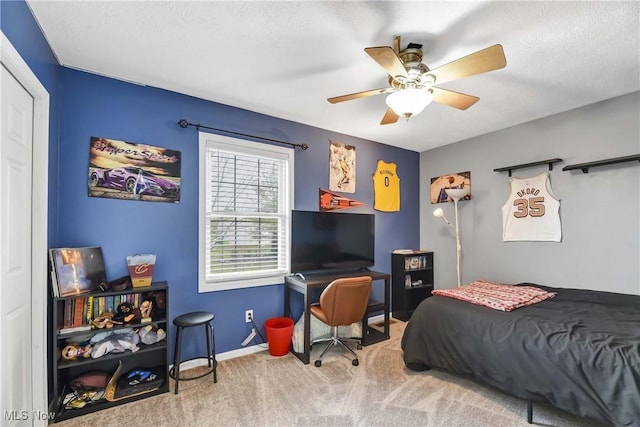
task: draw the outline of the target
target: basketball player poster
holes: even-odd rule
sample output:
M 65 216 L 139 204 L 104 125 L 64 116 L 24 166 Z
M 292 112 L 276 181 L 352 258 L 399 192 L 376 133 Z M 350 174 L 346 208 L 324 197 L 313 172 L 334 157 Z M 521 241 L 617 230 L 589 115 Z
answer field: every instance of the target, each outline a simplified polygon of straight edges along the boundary
M 355 146 L 332 142 L 330 142 L 329 177 L 330 175 L 329 190 L 350 193 L 355 193 Z
M 430 199 L 432 204 L 451 202 L 454 200 L 449 197 L 445 191 L 448 188 L 460 188 L 458 189 L 466 188 L 471 189 L 470 171 L 462 172 L 445 175 L 433 178 L 431 178 L 430 195 Z M 463 198 L 460 200 L 470 200 L 471 196 L 471 191 Z

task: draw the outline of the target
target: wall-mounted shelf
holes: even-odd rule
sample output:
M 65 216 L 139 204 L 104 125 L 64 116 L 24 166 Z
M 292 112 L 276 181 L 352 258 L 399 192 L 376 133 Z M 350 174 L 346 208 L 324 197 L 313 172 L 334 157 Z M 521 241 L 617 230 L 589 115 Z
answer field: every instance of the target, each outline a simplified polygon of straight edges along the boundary
M 507 171 L 510 178 L 512 175 L 512 170 L 525 168 L 542 165 L 548 165 L 549 171 L 553 170 L 553 164 L 555 163 L 562 162 L 562 159 L 558 158 L 551 159 L 523 164 L 505 167 L 494 169 L 494 172 L 500 172 Z
M 566 171 L 578 169 L 581 169 L 583 173 L 588 173 L 590 167 L 614 164 L 618 163 L 634 161 L 640 161 L 640 154 L 636 154 L 638 155 L 633 155 L 596 161 L 588 162 L 579 164 L 567 165 L 561 170 Z

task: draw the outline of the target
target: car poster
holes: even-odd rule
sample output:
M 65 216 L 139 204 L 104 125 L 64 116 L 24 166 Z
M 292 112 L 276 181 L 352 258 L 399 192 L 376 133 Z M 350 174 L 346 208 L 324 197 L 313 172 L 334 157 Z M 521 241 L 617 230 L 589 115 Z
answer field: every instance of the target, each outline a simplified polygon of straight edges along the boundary
M 89 197 L 115 198 L 119 199 L 179 203 L 180 193 L 181 152 L 164 148 L 98 137 L 91 137 L 90 150 L 88 184 Z

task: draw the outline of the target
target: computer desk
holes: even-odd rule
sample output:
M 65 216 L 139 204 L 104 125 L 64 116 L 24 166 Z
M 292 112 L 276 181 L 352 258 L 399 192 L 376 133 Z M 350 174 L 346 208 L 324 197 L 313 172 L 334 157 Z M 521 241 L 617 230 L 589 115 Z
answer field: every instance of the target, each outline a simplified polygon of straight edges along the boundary
M 350 271 L 325 273 L 304 274 L 304 278 L 297 275 L 286 276 L 284 291 L 284 316 L 293 318 L 290 306 L 291 290 L 302 293 L 304 301 L 304 344 L 302 354 L 294 351 L 292 342 L 290 351 L 305 364 L 310 364 L 310 307 L 312 303 L 312 290 L 327 287 L 334 279 L 348 277 L 370 276 L 373 281 L 384 280 L 384 302 L 380 302 L 371 300 L 364 315 L 362 329 L 363 333 L 362 342 L 363 347 L 389 338 L 390 308 L 390 274 L 367 270 L 348 270 Z M 384 323 L 382 332 L 368 326 L 369 313 L 384 311 Z

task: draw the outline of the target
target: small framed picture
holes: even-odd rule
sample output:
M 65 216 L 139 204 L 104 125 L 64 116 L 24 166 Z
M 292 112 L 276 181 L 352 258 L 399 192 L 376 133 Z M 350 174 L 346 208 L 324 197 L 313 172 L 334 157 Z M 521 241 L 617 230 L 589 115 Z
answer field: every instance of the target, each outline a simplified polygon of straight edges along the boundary
M 471 184 L 470 171 L 454 173 L 437 177 L 431 178 L 430 193 L 430 198 L 431 204 L 454 202 L 447 194 L 445 190 L 456 188 L 461 189 L 466 188 L 471 189 Z M 471 191 L 463 198 L 460 200 L 470 200 L 471 196 Z

